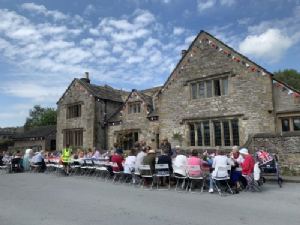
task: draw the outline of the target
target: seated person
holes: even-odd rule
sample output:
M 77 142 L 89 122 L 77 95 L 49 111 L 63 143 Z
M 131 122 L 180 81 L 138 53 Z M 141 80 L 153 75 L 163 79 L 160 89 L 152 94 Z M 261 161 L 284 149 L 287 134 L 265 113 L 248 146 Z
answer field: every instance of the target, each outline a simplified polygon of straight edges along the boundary
M 213 168 L 215 169 L 213 171 L 210 178 L 210 182 L 209 193 L 213 193 L 213 178 L 218 177 L 223 178 L 221 177 L 226 177 L 228 176 L 228 172 L 226 169 L 225 171 L 223 170 L 219 171 L 218 168 L 222 167 L 226 167 L 229 165 L 234 165 L 233 161 L 224 154 L 224 151 L 220 150 L 217 155 L 214 157 L 212 167 Z
M 39 151 L 41 152 L 36 152 L 34 156 L 32 158 L 32 162 L 34 165 L 38 165 L 40 167 L 39 172 L 44 172 L 46 168 L 45 161 L 44 163 L 43 151 Z
M 187 175 L 186 172 L 187 160 L 187 156 L 185 155 L 185 151 L 181 149 L 178 149 L 177 151 L 177 155 L 174 160 L 173 163 L 173 169 L 176 176 L 180 176 L 185 177 Z
M 198 156 L 198 151 L 195 149 L 193 149 L 191 155 L 187 160 L 187 166 L 198 166 L 199 164 L 200 168 L 201 168 L 203 164 L 203 163 L 202 159 Z M 202 176 L 202 171 L 200 170 L 198 171 L 188 171 L 189 176 L 197 177 Z
M 130 153 L 129 153 L 128 157 L 126 157 L 124 165 L 124 173 L 128 174 L 132 174 L 130 173 L 134 172 L 135 168 L 136 158 L 136 153 L 135 149 L 131 149 Z
M 248 149 L 244 148 L 243 148 L 239 150 L 239 152 L 242 156 L 244 160 L 240 165 L 241 165 L 242 169 L 242 176 L 246 178 L 247 182 L 247 185 L 251 184 L 253 181 L 253 173 L 254 169 L 255 161 L 251 154 L 249 154 Z
M 113 171 L 118 172 L 123 171 L 123 167 L 122 162 L 124 161 L 123 154 L 123 150 L 119 148 L 119 149 L 116 150 L 114 155 L 112 155 L 111 160 L 111 162 L 116 164 L 118 166 L 114 166 L 112 167 Z
M 156 153 L 155 150 L 151 149 L 150 149 L 147 154 L 143 159 L 143 163 L 141 164 L 145 165 L 149 165 L 150 167 L 151 174 L 154 174 L 155 170 L 156 157 Z
M 172 162 L 171 156 L 169 155 L 169 151 L 168 149 L 164 149 L 163 151 L 162 149 L 162 156 L 161 154 L 158 158 L 158 160 L 157 164 L 168 164 L 168 165 L 169 170 L 167 171 L 161 170 L 157 171 L 162 174 L 165 174 L 163 173 L 167 172 L 171 174 L 173 173 Z
M 234 164 L 234 165 L 231 170 L 230 179 L 235 189 L 235 192 L 238 193 L 240 188 L 241 176 L 242 176 L 241 171 L 242 170 L 240 166 L 240 165 L 243 161 L 244 160 L 240 153 L 239 154 L 238 148 L 237 146 L 233 146 L 232 151 L 230 154 L 230 156 Z

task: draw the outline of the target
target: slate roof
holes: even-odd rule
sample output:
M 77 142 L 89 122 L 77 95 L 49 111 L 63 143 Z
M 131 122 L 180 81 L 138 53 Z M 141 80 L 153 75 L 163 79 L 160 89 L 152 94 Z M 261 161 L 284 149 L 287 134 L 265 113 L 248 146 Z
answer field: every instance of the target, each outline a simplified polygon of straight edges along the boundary
M 13 137 L 13 139 L 18 140 L 18 139 L 35 138 L 46 137 L 54 133 L 56 133 L 56 125 L 50 125 L 48 126 L 43 126 L 31 129 L 27 131 L 20 133 L 15 134 Z
M 88 83 L 79 79 L 78 80 L 79 82 L 91 92 L 94 96 L 99 98 L 101 99 L 114 101 L 119 102 L 123 102 L 123 100 L 122 96 L 127 94 L 128 95 L 129 93 L 125 91 L 115 89 L 107 85 L 103 86 L 100 86 L 93 84 Z

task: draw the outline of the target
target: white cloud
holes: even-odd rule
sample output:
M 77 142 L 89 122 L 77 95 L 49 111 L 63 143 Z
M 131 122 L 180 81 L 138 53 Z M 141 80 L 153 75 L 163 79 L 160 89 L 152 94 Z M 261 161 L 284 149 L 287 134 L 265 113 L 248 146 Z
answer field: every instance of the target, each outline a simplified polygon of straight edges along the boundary
M 56 20 L 64 20 L 68 18 L 68 16 L 56 10 L 49 10 L 43 5 L 38 5 L 34 3 L 25 3 L 21 5 L 22 8 L 29 11 L 39 14 L 41 14 L 45 16 L 50 16 L 54 18 Z
M 220 4 L 226 6 L 233 6 L 231 5 L 235 4 L 236 0 L 220 0 Z
M 73 78 L 80 76 L 85 71 L 89 71 L 93 82 L 104 82 L 120 88 L 127 86 L 131 88 L 135 86 L 141 87 L 160 84 L 164 81 L 164 76 L 169 75 L 170 69 L 180 57 L 180 50 L 176 50 L 176 46 L 186 46 L 191 39 L 187 38 L 188 31 L 182 32 L 182 28 L 178 27 L 174 28 L 161 24 L 150 11 L 142 10 L 136 10 L 131 14 L 118 17 L 105 17 L 99 19 L 99 23 L 94 26 L 88 21 L 77 15 L 67 15 L 71 18 L 77 18 L 75 24 L 73 19 L 61 21 L 51 20 L 44 21 L 34 20 L 27 16 L 28 11 L 46 15 L 49 10 L 43 7 L 39 7 L 35 5 L 22 5 L 26 10 L 21 13 L 0 8 L 0 53 L 3 59 L 15 66 L 16 75 L 13 82 L 0 82 L 0 93 L 32 100 L 32 104 L 40 102 L 48 102 L 55 103 Z M 182 40 L 187 40 L 184 44 Z
M 236 0 L 197 0 L 197 7 L 199 12 L 202 12 L 206 10 L 211 9 L 211 8 L 220 6 L 222 7 L 224 6 L 229 7 L 235 4 Z
M 283 55 L 286 51 L 293 43 L 292 39 L 277 29 L 269 29 L 264 32 L 258 35 L 250 35 L 248 36 L 240 43 L 239 48 L 240 51 L 245 54 L 251 55 L 258 58 L 264 58 L 269 60 L 272 62 L 277 62 Z
M 185 31 L 185 29 L 181 27 L 174 27 L 173 32 L 174 35 L 180 35 L 184 33 Z
M 215 7 L 216 1 L 217 0 L 197 0 L 197 7 L 199 12 L 201 12 L 213 7 L 214 5 Z

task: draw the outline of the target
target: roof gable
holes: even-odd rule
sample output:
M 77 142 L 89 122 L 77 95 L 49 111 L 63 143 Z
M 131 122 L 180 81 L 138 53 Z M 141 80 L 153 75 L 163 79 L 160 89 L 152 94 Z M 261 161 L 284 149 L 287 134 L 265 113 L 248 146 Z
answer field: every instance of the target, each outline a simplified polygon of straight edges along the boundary
M 264 76 L 266 75 L 273 76 L 273 74 L 249 59 L 245 56 L 238 52 L 221 41 L 210 34 L 204 31 L 200 31 L 200 32 L 190 45 L 184 56 L 181 58 L 160 90 L 157 95 L 161 93 L 166 89 L 167 89 L 169 84 L 177 78 L 181 72 L 185 70 L 186 65 L 189 63 L 189 59 L 195 55 L 199 50 L 199 45 L 205 45 L 209 46 L 214 49 L 220 54 L 224 54 L 226 56 L 231 60 L 236 63 L 238 63 L 250 72 L 254 72 L 259 73 Z

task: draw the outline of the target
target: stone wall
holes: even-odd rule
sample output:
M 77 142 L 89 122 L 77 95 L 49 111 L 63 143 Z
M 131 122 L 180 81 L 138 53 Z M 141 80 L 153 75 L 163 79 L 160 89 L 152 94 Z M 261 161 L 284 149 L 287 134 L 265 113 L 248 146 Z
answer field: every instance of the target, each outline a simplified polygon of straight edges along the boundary
M 233 62 L 231 58 L 219 52 L 207 45 L 199 44 L 199 40 L 196 40 L 193 48 L 195 51 L 192 58 L 188 52 L 183 60 L 184 68 L 180 73 L 176 72 L 176 76 L 173 81 L 159 96 L 159 104 L 158 108 L 160 125 L 160 136 L 169 138 L 174 145 L 172 138 L 174 131 L 182 133 L 184 138 L 183 145 L 185 147 L 189 146 L 189 130 L 185 119 L 193 118 L 226 117 L 236 117 L 239 121 L 240 145 L 244 144 L 250 134 L 275 131 L 275 115 L 273 107 L 272 88 L 272 80 L 270 76 L 266 76 L 247 70 L 246 67 L 238 63 Z M 190 85 L 188 81 L 213 76 L 224 73 L 229 72 L 229 91 L 228 95 L 208 98 L 196 99 L 191 99 Z M 222 45 L 223 50 L 231 51 L 231 50 Z
M 61 150 L 63 147 L 63 130 L 66 129 L 83 128 L 83 148 L 93 148 L 95 145 L 94 131 L 95 119 L 95 99 L 80 83 L 75 80 L 70 87 L 66 92 L 63 97 L 58 104 L 57 113 L 58 111 L 57 120 L 57 150 Z M 67 119 L 66 115 L 68 106 L 70 104 L 77 103 L 75 102 L 81 103 L 81 117 Z
M 300 175 L 300 132 L 292 132 L 290 133 L 286 133 L 282 135 L 278 134 L 274 135 L 275 134 L 265 134 L 255 135 L 252 139 L 248 147 L 251 152 L 253 152 L 259 149 L 265 149 L 270 152 L 278 154 L 282 173 L 285 175 Z
M 47 148 L 46 141 L 44 140 L 35 140 L 29 141 L 26 140 L 22 141 L 15 141 L 14 145 L 13 150 L 17 150 L 24 151 L 29 148 L 36 150 L 46 150 Z
M 122 111 L 122 118 L 121 116 L 122 123 L 118 125 L 108 126 L 108 147 L 111 149 L 116 141 L 116 133 L 121 131 L 132 130 L 137 130 L 139 133 L 139 141 L 145 140 L 147 144 L 151 146 L 152 148 L 156 148 L 155 141 L 156 135 L 159 131 L 158 129 L 159 124 L 158 121 L 150 121 L 147 117 L 148 113 L 147 112 L 147 106 L 145 103 L 141 103 L 141 109 L 140 113 L 128 113 L 128 103 L 135 102 L 140 102 L 143 100 L 136 94 L 129 98 L 127 103 L 124 107 Z
M 105 123 L 105 119 L 106 117 L 111 115 L 119 109 L 122 104 L 122 103 L 110 101 L 106 100 L 107 101 L 99 100 L 97 101 L 96 102 L 96 106 L 95 111 L 96 109 L 95 115 L 96 113 L 95 130 L 95 147 L 98 149 L 107 149 L 108 147 L 108 136 L 107 132 L 108 132 L 107 124 Z
M 276 112 L 282 112 L 299 111 L 300 113 L 300 105 L 299 98 L 296 98 L 292 95 L 291 94 L 289 95 L 287 90 L 283 90 L 283 88 L 279 86 L 278 88 L 274 83 L 273 87 L 274 99 L 274 103 Z

